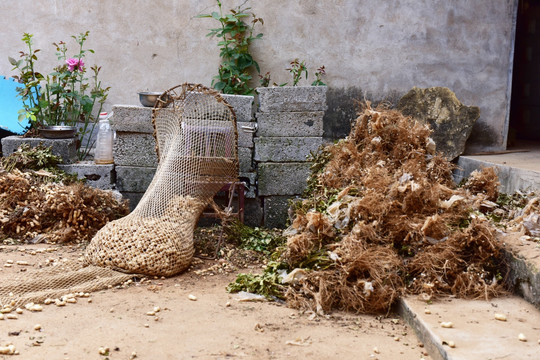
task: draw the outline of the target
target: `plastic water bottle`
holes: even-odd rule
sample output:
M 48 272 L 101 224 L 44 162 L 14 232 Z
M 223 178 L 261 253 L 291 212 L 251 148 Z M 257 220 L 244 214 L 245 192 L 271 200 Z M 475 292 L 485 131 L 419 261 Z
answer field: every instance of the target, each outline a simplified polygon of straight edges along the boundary
M 95 164 L 110 164 L 114 163 L 113 156 L 113 142 L 115 137 L 115 133 L 110 124 L 109 119 L 110 115 L 106 112 L 104 112 L 99 115 L 98 131 L 94 159 Z

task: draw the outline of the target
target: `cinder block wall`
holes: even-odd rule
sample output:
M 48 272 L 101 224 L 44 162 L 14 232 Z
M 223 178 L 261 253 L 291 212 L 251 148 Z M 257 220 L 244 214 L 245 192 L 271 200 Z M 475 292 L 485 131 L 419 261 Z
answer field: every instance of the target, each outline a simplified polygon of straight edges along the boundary
M 289 200 L 300 196 L 304 190 L 310 170 L 309 156 L 311 152 L 316 152 L 323 142 L 323 119 L 326 108 L 326 87 L 283 87 L 279 88 L 259 88 L 257 112 L 253 96 L 223 95 L 233 107 L 237 116 L 238 136 L 239 178 L 246 183 L 245 221 L 249 226 L 285 227 Z M 138 203 L 152 179 L 156 169 L 157 163 L 151 118 L 151 108 L 128 105 L 114 105 L 112 123 L 117 135 L 114 148 L 116 179 L 116 187 L 130 202 L 132 209 Z M 259 129 L 250 133 L 249 129 Z

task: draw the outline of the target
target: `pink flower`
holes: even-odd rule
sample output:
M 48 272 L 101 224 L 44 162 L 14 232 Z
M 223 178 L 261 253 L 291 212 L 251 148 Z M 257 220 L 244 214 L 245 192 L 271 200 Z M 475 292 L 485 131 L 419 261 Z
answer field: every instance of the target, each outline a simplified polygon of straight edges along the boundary
M 82 59 L 73 58 L 69 58 L 66 62 L 68 65 L 68 70 L 72 72 L 77 70 L 81 71 L 82 69 L 83 71 L 84 63 Z

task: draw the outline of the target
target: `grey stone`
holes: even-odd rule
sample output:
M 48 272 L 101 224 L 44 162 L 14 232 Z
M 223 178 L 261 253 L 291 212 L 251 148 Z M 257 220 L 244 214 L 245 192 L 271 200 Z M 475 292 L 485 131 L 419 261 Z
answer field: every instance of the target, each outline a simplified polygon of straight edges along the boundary
M 63 164 L 70 164 L 77 161 L 77 138 L 63 139 L 30 138 L 23 138 L 19 136 L 9 136 L 1 139 L 3 156 L 7 156 L 16 151 L 21 144 L 29 144 L 32 149 L 40 145 L 47 147 L 51 147 L 51 151 L 54 155 L 61 156 Z
M 316 153 L 319 148 L 322 144 L 322 137 L 259 137 L 254 139 L 255 143 L 255 152 L 254 157 L 255 161 L 264 162 L 297 162 L 308 161 L 308 158 L 311 153 Z
M 221 96 L 232 106 L 236 114 L 237 122 L 247 122 L 252 121 L 253 116 L 253 112 L 254 96 L 242 95 L 222 94 Z
M 324 111 L 307 111 L 305 112 L 270 112 L 266 113 L 260 112 L 256 114 L 258 129 L 256 135 L 259 137 L 300 137 L 304 136 L 309 137 L 321 137 L 323 134 L 323 123 Z
M 238 146 L 240 147 L 253 148 L 253 138 L 254 134 L 251 132 L 247 132 L 242 129 L 243 126 L 249 127 L 253 126 L 254 122 L 237 122 L 238 142 Z
M 155 140 L 153 136 L 154 135 L 143 133 L 118 132 L 113 148 L 113 153 L 115 164 L 121 166 L 136 166 L 157 167 L 157 157 L 155 149 Z
M 294 198 L 290 196 L 268 196 L 263 199 L 264 207 L 264 226 L 268 228 L 285 228 L 289 217 L 289 212 L 290 200 Z
M 115 180 L 115 168 L 114 164 L 99 165 L 89 161 L 82 162 L 78 162 L 73 164 L 58 165 L 59 168 L 67 173 L 76 174 L 79 179 L 86 179 L 85 183 L 93 187 L 106 190 L 113 189 Z
M 259 106 L 258 111 L 261 112 L 300 111 L 323 111 L 327 110 L 326 99 L 327 86 L 284 86 L 282 87 L 261 87 L 256 89 L 258 96 Z
M 447 159 L 452 160 L 464 152 L 465 148 L 465 144 L 473 129 L 474 124 L 480 115 L 480 111 L 478 107 L 464 105 L 458 100 L 456 96 L 450 89 L 443 87 L 435 87 L 422 89 L 415 87 L 400 99 L 397 107 L 402 113 L 420 121 L 429 124 L 433 130 L 432 137 L 436 144 L 436 150 L 442 152 Z
M 252 149 L 248 148 L 238 148 L 239 168 L 239 172 L 249 172 L 253 171 L 252 152 L 253 154 Z
M 152 123 L 151 116 L 152 118 L 152 108 L 139 106 L 127 105 L 114 105 L 112 109 L 113 113 L 111 120 L 112 128 L 118 132 L 131 132 L 153 134 L 154 129 Z
M 123 166 L 116 166 L 116 181 L 117 189 L 122 192 L 139 192 L 144 193 L 153 179 L 156 169 L 157 168 L 147 167 Z
M 258 164 L 258 196 L 281 195 L 297 195 L 302 194 L 306 186 L 306 181 L 310 173 L 311 162 L 301 162 L 297 163 L 262 163 Z

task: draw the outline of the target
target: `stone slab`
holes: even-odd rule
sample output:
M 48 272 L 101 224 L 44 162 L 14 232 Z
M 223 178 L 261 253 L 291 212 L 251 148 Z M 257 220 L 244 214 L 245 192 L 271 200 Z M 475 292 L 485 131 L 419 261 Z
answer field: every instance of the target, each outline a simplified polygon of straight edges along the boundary
M 256 116 L 258 127 L 257 132 L 257 136 L 262 137 L 323 137 L 323 123 L 324 111 L 306 111 L 304 112 L 258 112 Z
M 288 214 L 290 200 L 294 198 L 290 196 L 268 196 L 263 199 L 264 207 L 264 226 L 267 228 L 277 228 L 284 229 L 287 225 L 287 221 L 289 218 L 289 212 Z
M 63 139 L 30 138 L 23 138 L 19 136 L 9 136 L 1 139 L 3 156 L 7 156 L 16 151 L 21 144 L 28 144 L 33 148 L 42 145 L 46 147 L 51 147 L 52 153 L 61 157 L 63 164 L 70 164 L 77 161 L 77 138 Z
M 237 118 L 237 122 L 247 122 L 252 121 L 253 117 L 254 96 L 244 95 L 220 94 L 234 109 Z
M 263 87 L 257 88 L 259 106 L 258 111 L 263 112 L 296 111 L 323 111 L 327 110 L 326 99 L 327 86 L 284 86 L 282 87 Z
M 256 123 L 252 122 L 237 122 L 238 142 L 238 146 L 240 147 L 253 148 L 254 144 L 253 141 L 254 133 L 250 132 L 247 132 L 242 129 L 243 126 L 251 127 Z
M 402 299 L 398 302 L 398 311 L 414 330 L 432 359 L 439 360 L 513 359 L 533 359 L 538 358 L 540 331 L 540 312 L 524 300 L 516 296 L 508 296 L 488 300 L 470 300 L 451 298 L 444 298 L 433 300 L 429 304 L 415 297 L 409 297 Z M 501 313 L 507 316 L 507 321 L 501 321 L 495 320 L 495 313 Z M 454 324 L 452 328 L 441 328 L 440 323 L 450 321 Z M 518 336 L 521 332 L 528 338 L 527 342 L 519 341 Z M 451 348 L 442 342 L 455 342 L 455 348 Z M 426 314 L 426 307 L 430 313 Z
M 115 168 L 114 164 L 99 165 L 89 161 L 82 162 L 78 162 L 73 164 L 58 165 L 59 168 L 69 174 L 76 174 L 79 179 L 84 179 L 86 184 L 99 189 L 109 190 L 114 188 L 115 180 Z
M 252 149 L 248 148 L 243 148 L 239 147 L 238 149 L 239 167 L 239 172 L 249 172 L 253 171 L 253 163 L 252 159 L 253 155 Z
M 322 137 L 258 137 L 254 139 L 255 147 L 254 160 L 261 162 L 299 162 L 308 161 L 308 158 L 311 153 L 316 153 L 319 148 L 322 144 Z
M 311 162 L 298 162 L 294 163 L 258 163 L 258 196 L 283 195 L 297 195 L 302 194 L 306 186 L 306 181 L 310 173 Z
M 116 166 L 116 183 L 117 189 L 121 192 L 139 192 L 144 193 L 153 179 L 156 169 L 151 167 L 122 166 Z
M 153 135 L 144 133 L 122 132 L 117 132 L 117 136 L 113 148 L 113 153 L 115 164 L 121 166 L 132 166 L 157 167 L 157 156 L 155 150 L 155 140 Z
M 113 114 L 111 118 L 111 124 L 114 130 L 118 132 L 131 132 L 153 134 L 154 129 L 151 121 L 152 111 L 152 107 L 146 107 L 130 105 L 113 105 L 112 110 Z

